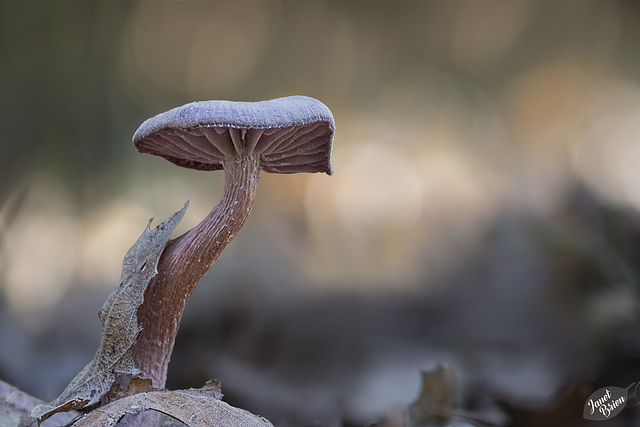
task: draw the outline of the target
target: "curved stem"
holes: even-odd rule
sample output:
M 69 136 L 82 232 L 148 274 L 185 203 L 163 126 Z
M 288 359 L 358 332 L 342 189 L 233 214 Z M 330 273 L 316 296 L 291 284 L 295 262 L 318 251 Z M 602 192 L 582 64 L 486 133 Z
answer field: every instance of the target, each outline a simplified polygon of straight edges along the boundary
M 203 221 L 186 233 L 168 243 L 158 263 L 158 273 L 151 282 L 145 293 L 144 301 L 138 311 L 138 322 L 143 328 L 133 350 L 133 356 L 137 367 L 142 371 L 141 376 L 150 379 L 155 388 L 165 388 L 167 368 L 184 307 L 197 284 L 243 225 L 252 208 L 259 176 L 259 155 L 240 155 L 224 162 L 225 178 L 224 195 L 219 203 Z

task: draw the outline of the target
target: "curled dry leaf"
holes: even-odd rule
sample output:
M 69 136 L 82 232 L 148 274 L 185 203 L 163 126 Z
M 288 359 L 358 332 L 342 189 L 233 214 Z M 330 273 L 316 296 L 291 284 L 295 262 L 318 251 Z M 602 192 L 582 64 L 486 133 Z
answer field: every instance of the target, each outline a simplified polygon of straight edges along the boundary
M 181 210 L 175 213 L 153 230 L 150 230 L 151 221 L 139 239 L 129 250 L 124 259 L 122 276 L 115 289 L 108 298 L 99 313 L 102 324 L 102 338 L 96 354 L 91 362 L 75 377 L 58 398 L 49 403 L 36 406 L 31 412 L 31 417 L 39 422 L 58 412 L 87 409 L 98 404 L 101 400 L 118 382 L 118 378 L 131 378 L 139 374 L 139 370 L 135 365 L 131 354 L 131 350 L 140 332 L 140 328 L 137 318 L 138 307 L 142 304 L 145 291 L 150 281 L 157 273 L 157 263 L 174 229 L 183 216 L 189 202 Z
M 19 425 L 21 419 L 29 414 L 29 413 L 35 406 L 44 402 L 22 391 L 15 387 L 0 380 L 0 426 L 5 427 L 11 427 Z M 42 427 L 50 427 L 66 425 L 72 421 L 77 415 L 77 413 L 59 413 L 42 424 Z
M 127 396 L 94 410 L 75 422 L 71 427 L 111 427 L 116 425 L 125 415 L 130 414 L 134 415 L 151 410 L 165 414 L 191 427 L 207 427 L 214 426 L 237 427 L 267 427 L 272 425 L 268 420 L 244 410 L 233 407 L 220 400 L 222 396 L 218 382 L 212 381 L 199 389 L 194 389 L 171 391 L 153 391 L 139 393 Z
M 406 423 L 407 427 L 442 427 L 448 424 L 458 408 L 457 398 L 458 388 L 458 382 L 454 368 L 445 368 L 440 364 L 430 371 L 422 371 L 422 386 L 420 394 L 417 400 L 408 407 Z
M 405 411 L 403 427 L 445 427 L 457 422 L 479 426 L 502 426 L 508 421 L 501 411 L 487 408 L 483 411 L 467 411 L 459 407 L 458 399 L 459 385 L 455 369 L 451 367 L 445 367 L 439 365 L 431 370 L 422 372 L 422 386 L 418 398 Z

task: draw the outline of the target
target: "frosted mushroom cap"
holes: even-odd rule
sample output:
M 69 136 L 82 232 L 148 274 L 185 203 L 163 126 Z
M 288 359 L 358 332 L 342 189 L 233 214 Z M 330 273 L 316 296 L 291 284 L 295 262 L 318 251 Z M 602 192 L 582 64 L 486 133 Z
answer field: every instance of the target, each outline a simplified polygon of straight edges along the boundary
M 290 96 L 271 100 L 255 102 L 211 101 L 193 102 L 157 115 L 143 122 L 134 134 L 133 142 L 139 152 L 157 155 L 179 166 L 201 170 L 220 170 L 224 160 L 242 154 L 259 153 L 261 170 L 276 173 L 322 172 L 332 175 L 331 155 L 335 125 L 331 111 L 321 102 L 313 98 L 304 96 Z

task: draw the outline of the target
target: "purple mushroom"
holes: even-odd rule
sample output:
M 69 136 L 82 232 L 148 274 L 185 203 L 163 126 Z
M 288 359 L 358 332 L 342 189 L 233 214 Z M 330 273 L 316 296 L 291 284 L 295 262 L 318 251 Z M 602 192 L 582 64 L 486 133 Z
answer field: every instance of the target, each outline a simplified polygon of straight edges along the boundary
M 164 388 L 167 368 L 184 307 L 197 284 L 242 226 L 251 211 L 254 202 L 260 170 L 275 173 L 321 172 L 332 174 L 331 155 L 335 125 L 331 111 L 321 101 L 305 96 L 291 96 L 266 101 L 254 102 L 213 101 L 193 102 L 160 114 L 145 121 L 134 134 L 133 143 L 140 152 L 154 154 L 182 167 L 208 171 L 223 169 L 225 173 L 224 195 L 208 216 L 195 227 L 167 244 L 158 264 L 158 271 L 146 291 L 144 301 L 137 312 L 142 330 L 133 350 L 134 359 L 143 376 L 151 379 L 154 387 Z

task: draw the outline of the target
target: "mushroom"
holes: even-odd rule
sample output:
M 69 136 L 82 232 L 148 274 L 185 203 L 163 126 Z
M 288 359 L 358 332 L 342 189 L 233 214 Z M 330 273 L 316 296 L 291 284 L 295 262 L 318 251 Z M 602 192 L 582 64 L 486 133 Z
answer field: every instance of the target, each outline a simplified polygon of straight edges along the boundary
M 331 111 L 321 101 L 305 96 L 291 96 L 259 102 L 206 101 L 189 103 L 146 120 L 134 134 L 133 143 L 140 152 L 157 155 L 180 166 L 204 171 L 225 170 L 224 196 L 206 218 L 191 230 L 168 243 L 158 263 L 158 272 L 146 290 L 143 304 L 138 308 L 138 319 L 142 329 L 133 349 L 134 361 L 144 377 L 150 379 L 155 388 L 164 388 L 167 368 L 184 307 L 197 284 L 242 226 L 253 207 L 260 170 L 275 173 L 320 172 L 332 175 L 331 154 L 335 125 Z

